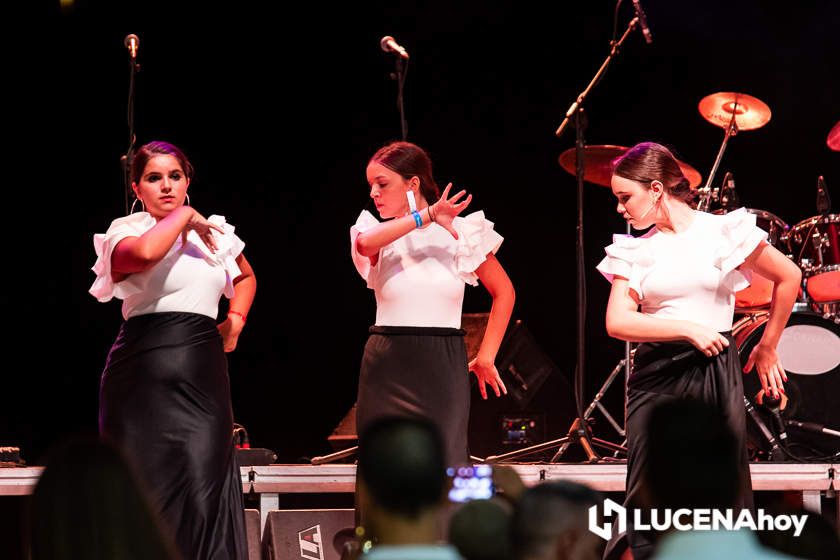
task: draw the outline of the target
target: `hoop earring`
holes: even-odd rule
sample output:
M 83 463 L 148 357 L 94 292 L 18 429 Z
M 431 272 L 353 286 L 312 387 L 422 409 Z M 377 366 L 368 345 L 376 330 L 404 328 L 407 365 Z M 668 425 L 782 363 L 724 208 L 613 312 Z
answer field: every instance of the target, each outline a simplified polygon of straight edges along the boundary
M 141 211 L 145 212 L 146 211 L 144 202 L 140 199 L 139 198 L 135 198 L 130 208 L 129 214 L 133 214 L 135 210 L 136 203 L 139 201 L 141 204 Z
M 190 201 L 190 199 L 188 193 L 185 193 L 185 205 L 190 206 L 191 206 Z

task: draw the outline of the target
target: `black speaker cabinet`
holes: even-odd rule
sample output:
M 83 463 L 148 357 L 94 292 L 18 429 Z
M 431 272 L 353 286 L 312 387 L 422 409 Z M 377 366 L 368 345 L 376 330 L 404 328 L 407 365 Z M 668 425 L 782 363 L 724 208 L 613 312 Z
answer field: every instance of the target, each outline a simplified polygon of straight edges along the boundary
M 469 449 L 471 454 L 481 457 L 500 454 L 564 436 L 576 416 L 572 386 L 564 374 L 542 348 L 520 320 L 515 320 L 508 329 L 497 356 L 496 366 L 508 391 L 507 395 L 496 397 L 488 387 L 488 400 L 482 399 L 476 386 L 475 376 L 471 376 L 472 383 L 469 434 Z M 483 326 L 476 316 L 471 324 L 476 331 L 483 334 Z M 534 460 L 540 457 L 533 455 L 524 460 Z
M 260 524 L 260 514 L 258 510 L 254 509 L 244 509 L 245 519 L 248 554 L 248 560 L 261 560 Z
M 324 510 L 275 510 L 269 512 L 263 537 L 264 560 L 339 560 L 343 544 L 353 539 L 355 523 L 353 509 L 326 509 Z

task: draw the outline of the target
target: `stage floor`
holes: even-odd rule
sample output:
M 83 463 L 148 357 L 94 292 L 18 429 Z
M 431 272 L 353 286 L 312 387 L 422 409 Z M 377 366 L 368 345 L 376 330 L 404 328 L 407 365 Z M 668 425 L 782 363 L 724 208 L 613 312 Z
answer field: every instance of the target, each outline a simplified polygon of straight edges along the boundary
M 241 466 L 243 490 L 247 492 L 268 493 L 330 493 L 353 492 L 355 487 L 355 465 L 347 464 L 307 465 L 303 464 L 279 464 L 264 466 Z M 597 490 L 607 492 L 624 492 L 626 465 L 622 463 L 575 464 L 563 463 L 549 464 L 503 463 L 517 471 L 528 486 L 546 480 L 568 480 L 585 484 Z M 834 487 L 835 473 L 840 465 L 831 463 L 765 463 L 750 464 L 753 490 L 825 491 Z M 21 468 L 0 468 L 0 495 L 26 495 L 32 492 L 44 467 L 25 467 Z
M 264 525 L 269 510 L 278 509 L 280 494 L 321 493 L 352 493 L 355 489 L 355 464 L 306 465 L 298 464 L 287 465 L 280 464 L 264 466 L 241 466 L 243 492 L 259 494 L 261 519 Z M 822 492 L 840 490 L 834 484 L 838 465 L 831 463 L 751 463 L 750 468 L 753 489 L 757 491 L 793 491 L 801 493 L 803 506 L 812 511 L 820 513 Z M 623 492 L 625 488 L 626 465 L 621 463 L 574 464 L 564 463 L 548 464 L 502 463 L 515 469 L 527 486 L 550 480 L 568 480 L 584 484 L 603 492 Z M 31 494 L 44 467 L 25 467 L 21 468 L 0 468 L 0 495 L 21 496 Z

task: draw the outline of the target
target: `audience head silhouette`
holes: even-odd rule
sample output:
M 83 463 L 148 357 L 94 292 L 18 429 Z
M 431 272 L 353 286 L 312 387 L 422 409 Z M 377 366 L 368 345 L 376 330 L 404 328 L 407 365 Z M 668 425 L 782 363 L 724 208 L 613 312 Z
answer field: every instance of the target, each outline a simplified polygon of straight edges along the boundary
M 588 511 L 591 506 L 603 503 L 603 498 L 597 492 L 583 485 L 566 481 L 544 483 L 527 489 L 522 495 L 515 508 L 511 524 L 511 536 L 513 548 L 513 557 L 517 560 L 558 560 L 562 559 L 595 560 L 600 558 L 603 550 L 603 541 L 588 529 Z
M 688 399 L 662 403 L 651 411 L 648 426 L 649 447 L 647 468 L 643 476 L 644 497 L 650 507 L 663 508 L 726 508 L 735 507 L 739 494 L 738 462 L 741 451 L 737 448 L 734 434 L 719 410 L 695 400 Z
M 172 545 L 164 536 L 143 495 L 121 454 L 112 446 L 97 439 L 75 439 L 56 448 L 49 456 L 32 498 L 29 523 L 32 560 L 49 559 L 53 560 L 74 559 L 102 560 L 118 558 L 125 560 L 162 559 L 178 558 Z
M 384 418 L 373 423 L 360 437 L 358 465 L 358 474 L 370 497 L 382 508 L 399 516 L 414 517 L 426 509 L 440 504 L 446 485 L 444 454 L 440 437 L 435 426 L 426 420 L 409 418 Z
M 510 526 L 511 512 L 510 507 L 496 499 L 479 499 L 470 501 L 464 504 L 453 514 L 449 524 L 449 540 L 465 560 L 508 560 L 511 554 L 510 539 Z

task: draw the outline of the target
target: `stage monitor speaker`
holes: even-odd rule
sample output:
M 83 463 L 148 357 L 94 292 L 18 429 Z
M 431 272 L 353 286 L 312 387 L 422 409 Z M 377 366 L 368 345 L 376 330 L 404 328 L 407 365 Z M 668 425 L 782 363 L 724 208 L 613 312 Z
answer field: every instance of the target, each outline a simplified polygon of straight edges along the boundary
M 340 560 L 343 545 L 354 538 L 355 518 L 353 509 L 330 509 L 328 510 L 274 510 L 269 512 L 263 537 L 264 560 Z
M 521 320 L 516 320 L 508 330 L 502 343 L 496 361 L 497 368 L 501 375 L 508 374 L 504 380 L 509 394 L 521 409 L 525 409 L 535 396 L 546 380 L 553 375 L 561 375 L 558 368 L 537 343 L 531 334 L 525 327 Z
M 260 522 L 260 514 L 258 510 L 254 509 L 244 509 L 248 554 L 248 560 L 261 560 Z
M 483 400 L 475 386 L 472 391 L 470 416 L 469 443 L 470 453 L 482 457 L 500 454 L 565 435 L 569 426 L 576 416 L 572 386 L 554 362 L 540 346 L 521 320 L 516 320 L 507 330 L 496 359 L 496 366 L 509 394 L 499 397 L 488 395 L 488 400 Z M 477 314 L 469 323 L 478 333 L 483 333 L 487 314 Z M 479 319 L 485 315 L 484 324 Z M 466 337 L 470 340 L 470 329 Z

